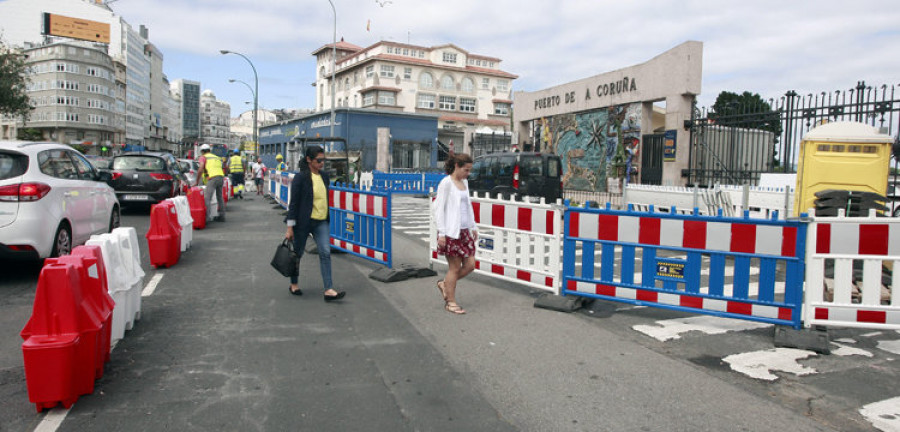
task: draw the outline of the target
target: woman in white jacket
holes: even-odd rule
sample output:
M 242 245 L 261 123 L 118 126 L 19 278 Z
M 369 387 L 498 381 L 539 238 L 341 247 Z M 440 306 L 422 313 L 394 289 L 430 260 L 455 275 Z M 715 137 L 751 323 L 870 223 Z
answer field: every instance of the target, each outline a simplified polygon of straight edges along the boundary
M 437 286 L 443 296 L 445 311 L 456 314 L 464 314 L 465 310 L 456 303 L 455 294 L 458 281 L 472 272 L 475 268 L 475 256 L 477 233 L 473 209 L 469 196 L 467 178 L 472 168 L 473 160 L 467 153 L 450 154 L 445 164 L 445 169 L 448 174 L 439 184 L 433 207 L 438 233 L 438 253 L 446 257 L 449 267 L 444 280 L 438 281 Z

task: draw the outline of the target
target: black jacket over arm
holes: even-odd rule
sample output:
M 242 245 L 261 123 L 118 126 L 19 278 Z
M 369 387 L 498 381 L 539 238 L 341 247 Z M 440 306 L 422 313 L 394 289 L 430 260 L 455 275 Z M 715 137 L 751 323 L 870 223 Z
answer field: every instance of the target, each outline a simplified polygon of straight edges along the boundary
M 290 186 L 290 200 L 286 220 L 294 220 L 296 223 L 294 227 L 294 232 L 309 232 L 311 227 L 310 223 L 313 204 L 313 190 L 311 176 L 310 172 L 305 170 L 296 173 Z M 329 180 L 328 175 L 323 171 L 319 171 L 326 188 L 326 197 L 330 208 Z M 326 215 L 326 221 L 330 216 Z

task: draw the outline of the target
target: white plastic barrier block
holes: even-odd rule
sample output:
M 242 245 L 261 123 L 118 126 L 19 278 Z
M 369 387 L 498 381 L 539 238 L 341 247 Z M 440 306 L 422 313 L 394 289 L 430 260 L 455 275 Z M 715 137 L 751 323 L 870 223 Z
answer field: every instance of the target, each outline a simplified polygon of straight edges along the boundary
M 186 197 L 182 196 L 170 198 L 174 203 L 176 208 L 179 224 L 181 228 L 181 251 L 184 252 L 191 246 L 192 241 L 193 223 L 193 219 L 191 216 L 190 207 Z
M 135 320 L 140 319 L 141 307 L 141 291 L 143 287 L 143 279 L 145 274 L 141 266 L 140 253 L 136 230 L 132 227 L 125 227 L 121 228 L 116 228 L 111 234 L 118 237 L 126 283 L 123 290 L 125 294 L 118 294 L 125 303 L 124 307 L 125 325 L 125 329 L 131 329 Z M 116 293 L 112 293 L 114 300 L 119 301 Z
M 121 294 L 126 291 L 127 277 L 122 260 L 122 253 L 119 244 L 119 237 L 109 234 L 93 235 L 86 243 L 86 245 L 100 247 L 102 255 L 107 272 L 108 292 L 115 302 L 111 327 L 111 342 L 115 343 L 124 337 L 126 322 L 126 302 Z

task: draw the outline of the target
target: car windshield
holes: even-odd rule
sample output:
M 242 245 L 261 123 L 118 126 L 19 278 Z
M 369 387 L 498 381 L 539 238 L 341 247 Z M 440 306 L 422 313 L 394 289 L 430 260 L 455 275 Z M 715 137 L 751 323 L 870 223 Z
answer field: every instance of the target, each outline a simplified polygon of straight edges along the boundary
M 192 171 L 192 167 L 190 162 L 188 161 L 179 161 L 179 164 L 180 168 L 183 172 L 187 172 Z
M 26 155 L 14 153 L 8 153 L 0 152 L 0 180 L 4 180 L 24 174 L 27 169 L 28 163 L 28 158 Z
M 165 171 L 165 162 L 160 158 L 152 156 L 136 156 L 119 156 L 114 159 L 112 169 L 115 170 L 126 170 L 149 171 Z

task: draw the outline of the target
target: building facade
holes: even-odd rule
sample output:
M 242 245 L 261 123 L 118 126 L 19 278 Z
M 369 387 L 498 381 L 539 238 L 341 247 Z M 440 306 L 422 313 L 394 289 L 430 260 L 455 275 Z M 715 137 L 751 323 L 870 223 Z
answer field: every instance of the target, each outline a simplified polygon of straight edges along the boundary
M 515 92 L 515 131 L 517 141 L 523 149 L 559 154 L 563 162 L 563 179 L 566 189 L 595 192 L 607 192 L 610 178 L 623 178 L 647 184 L 683 186 L 687 180 L 684 176 L 689 161 L 690 133 L 684 122 L 690 120 L 695 98 L 701 92 L 702 60 L 702 42 L 687 41 L 644 63 L 534 92 Z M 664 104 L 660 113 L 655 104 Z
M 335 112 L 334 136 L 345 141 L 341 142 L 317 142 L 325 148 L 328 159 L 348 158 L 353 167 L 353 171 L 371 171 L 377 169 L 384 171 L 421 171 L 435 166 L 438 160 L 437 139 L 437 115 L 417 114 L 375 109 L 337 108 Z M 302 158 L 303 143 L 331 136 L 331 112 L 319 112 L 260 128 L 259 133 L 259 154 L 267 166 L 274 166 L 276 155 L 282 154 L 291 169 L 296 169 Z
M 518 76 L 502 70 L 500 58 L 474 54 L 451 44 L 428 47 L 385 41 L 364 48 L 342 41 L 334 45 L 328 44 L 311 53 L 317 58 L 316 105 L 318 113 L 332 109 L 332 98 L 336 108 L 358 108 L 434 115 L 438 116 L 438 141 L 447 147 L 456 146 L 455 151 L 473 151 L 482 136 L 487 135 L 511 137 L 512 83 Z M 332 61 L 335 65 L 334 95 L 332 95 Z M 331 57 L 334 50 L 337 58 Z
M 230 132 L 230 127 L 231 109 L 230 104 L 217 100 L 214 93 L 210 90 L 204 90 L 200 97 L 200 142 L 211 145 L 223 145 L 230 149 L 236 148 Z
M 26 136 L 30 139 L 44 140 L 80 146 L 85 152 L 94 154 L 109 153 L 121 135 L 116 133 L 116 69 L 113 61 L 108 54 L 106 45 L 75 41 L 38 45 L 26 44 L 23 54 L 27 55 L 26 61 L 28 73 L 27 93 L 34 109 L 27 120 L 5 117 L 0 128 L 0 139 L 13 139 Z
M 170 88 L 174 98 L 180 102 L 181 131 L 182 141 L 190 145 L 196 144 L 199 140 L 201 135 L 200 110 L 200 82 L 183 79 L 177 79 L 171 83 Z
M 68 119 L 69 126 L 92 121 L 96 122 L 105 121 L 105 125 L 91 124 L 86 130 L 92 130 L 101 125 L 114 128 L 110 139 L 116 150 L 148 149 L 173 151 L 173 142 L 181 141 L 183 134 L 175 117 L 165 115 L 172 103 L 163 72 L 163 57 L 161 52 L 149 42 L 149 31 L 144 25 L 136 29 L 114 13 L 104 2 L 93 0 L 3 0 L 0 4 L 0 27 L 4 40 L 11 46 L 21 49 L 40 47 L 61 43 L 103 51 L 112 60 L 114 81 L 106 86 L 114 89 L 113 113 L 101 120 L 93 105 L 97 97 L 90 97 L 92 106 L 84 106 L 84 97 L 79 95 L 80 109 L 89 109 L 87 120 L 72 121 L 73 99 L 68 99 L 66 104 L 44 105 L 41 115 Z M 88 43 L 67 38 L 43 35 L 43 13 L 48 13 L 109 24 L 109 43 Z M 190 108 L 193 120 L 190 131 L 195 138 L 200 136 L 199 115 L 199 82 L 195 91 L 189 91 L 189 104 L 196 104 L 196 108 Z M 74 141 L 91 140 L 80 136 L 92 137 L 91 133 L 74 131 L 70 127 L 62 138 L 54 138 L 60 142 L 72 142 L 66 136 L 75 136 Z M 78 90 L 62 89 L 68 91 L 81 91 L 88 86 L 93 90 L 103 83 L 95 83 L 96 77 L 87 78 L 80 73 Z M 0 133 L 15 137 L 11 130 L 16 127 L 17 133 L 22 130 L 8 119 Z M 73 64 L 79 63 L 74 59 L 70 59 Z

